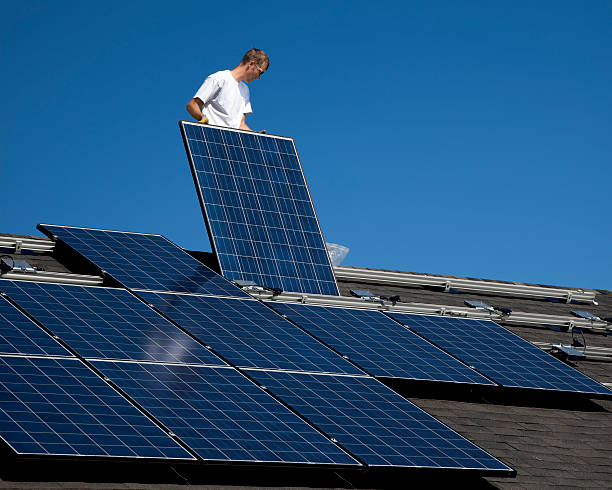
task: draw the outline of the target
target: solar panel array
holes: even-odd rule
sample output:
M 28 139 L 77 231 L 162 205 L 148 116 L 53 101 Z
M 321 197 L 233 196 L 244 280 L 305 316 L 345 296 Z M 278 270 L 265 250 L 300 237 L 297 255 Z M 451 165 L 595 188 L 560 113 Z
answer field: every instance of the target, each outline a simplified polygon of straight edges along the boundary
M 204 460 L 291 463 L 358 465 L 356 461 L 285 407 L 234 369 L 121 362 L 108 362 L 98 361 L 93 364 L 179 437 Z
M 225 365 L 220 359 L 126 290 L 106 288 L 6 280 L 0 282 L 0 289 L 42 324 L 84 358 L 137 360 Z
M 62 358 L 0 357 L 0 436 L 17 454 L 32 455 L 57 455 L 135 458 L 194 459 L 190 454 L 78 359 Z
M 492 385 L 492 382 L 378 311 L 273 302 L 268 302 L 269 305 L 350 359 L 369 373 L 375 376 L 438 381 Z
M 369 377 L 322 375 L 303 373 L 249 371 L 249 374 L 289 405 L 298 411 L 365 463 L 372 466 L 406 466 L 413 467 L 503 470 L 510 471 L 508 467 L 376 380 Z
M 323 372 L 362 374 L 360 370 L 295 326 L 256 300 L 248 300 L 180 294 L 150 293 L 140 292 L 140 296 L 170 318 L 236 366 Z
M 161 235 L 114 231 L 62 226 L 39 224 L 38 228 L 52 238 L 56 238 L 63 242 L 128 288 L 137 289 L 197 293 L 227 296 L 247 296 L 244 292 L 217 274 Z
M 503 386 L 584 393 L 612 395 L 612 391 L 492 321 L 458 318 L 394 313 L 390 313 L 391 316 L 459 359 L 471 365 Z
M 213 249 L 217 255 L 223 275 L 232 280 L 251 280 L 261 285 L 297 292 L 333 295 L 339 294 L 333 271 L 293 140 L 288 138 L 191 123 L 182 121 L 181 128 L 200 201 L 205 217 Z

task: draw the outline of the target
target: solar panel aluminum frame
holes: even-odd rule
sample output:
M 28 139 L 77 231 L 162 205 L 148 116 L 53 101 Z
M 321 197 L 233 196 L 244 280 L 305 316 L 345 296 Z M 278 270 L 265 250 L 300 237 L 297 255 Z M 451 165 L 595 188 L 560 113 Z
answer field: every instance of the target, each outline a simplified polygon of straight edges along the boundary
M 191 121 L 180 120 L 179 125 L 191 171 L 198 198 L 209 238 L 212 251 L 218 259 L 218 252 L 214 237 L 207 212 L 203 195 L 200 187 L 196 169 L 189 146 L 185 128 L 185 124 L 208 126 L 222 130 L 233 131 L 239 133 L 252 134 L 252 131 L 243 130 L 224 127 L 206 124 L 206 125 Z M 258 133 L 258 136 L 266 137 L 281 138 L 291 142 L 296 154 L 308 196 L 313 207 L 314 216 L 316 220 L 319 233 L 323 236 L 320 224 L 312 198 L 308 184 L 305 177 L 298 151 L 293 138 L 279 135 Z M 327 248 L 327 244 L 323 238 L 323 243 L 329 262 L 330 269 L 337 291 L 337 296 L 340 295 L 339 289 L 335 275 L 334 268 L 329 257 L 329 252 Z M 220 274 L 225 277 L 224 271 L 220 261 L 218 261 Z

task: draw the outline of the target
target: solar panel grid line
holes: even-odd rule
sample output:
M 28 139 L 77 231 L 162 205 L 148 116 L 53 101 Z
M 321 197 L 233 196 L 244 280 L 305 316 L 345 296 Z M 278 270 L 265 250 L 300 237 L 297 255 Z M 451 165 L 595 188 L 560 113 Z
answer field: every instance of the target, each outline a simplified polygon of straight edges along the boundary
M 0 354 L 4 355 L 17 354 L 51 357 L 72 357 L 71 352 L 42 325 L 33 318 L 2 291 L 2 285 L 4 280 L 0 280 Z
M 161 421 L 202 460 L 221 462 L 255 462 L 321 465 L 355 466 L 361 464 L 334 444 L 268 393 L 235 368 L 174 365 L 151 363 L 104 361 L 95 361 L 96 366 L 116 384 L 153 416 Z
M 513 388 L 581 393 L 597 397 L 612 397 L 612 391 L 510 331 L 495 322 L 484 320 L 398 313 L 388 313 L 392 317 L 465 362 L 475 367 L 475 369 L 502 386 Z
M 192 460 L 196 459 L 152 420 L 133 405 L 108 383 L 90 366 L 76 358 L 51 358 L 16 356 L 0 356 L 0 436 L 17 454 L 31 455 L 171 459 Z
M 247 294 L 226 279 L 220 276 L 162 235 L 43 224 L 39 224 L 37 228 L 54 240 L 65 245 L 110 278 L 123 287 L 150 290 L 189 292 L 201 292 L 229 296 L 243 297 Z
M 483 385 L 490 385 L 494 384 L 461 361 L 443 351 L 378 310 L 272 302 L 264 302 L 270 307 L 311 333 L 317 340 L 324 343 L 357 366 L 373 376 Z
M 512 474 L 513 470 L 421 409 L 371 377 L 367 377 L 278 372 L 247 369 L 255 380 L 299 412 L 311 423 L 336 440 L 343 448 L 358 456 L 367 466 L 478 470 L 487 473 Z
M 254 135 L 244 131 L 200 125 L 181 121 L 180 126 L 191 169 L 212 247 L 218 257 L 223 275 L 231 279 L 252 280 L 259 284 L 291 291 L 338 295 L 339 294 L 317 217 L 294 143 L 292 139 L 267 135 Z
M 152 309 L 134 294 L 126 290 L 99 287 L 6 280 L 0 283 L 0 288 L 10 296 L 13 302 L 47 332 L 58 339 L 68 350 L 78 357 L 91 359 L 100 358 L 145 360 L 169 362 L 186 362 L 205 365 L 223 365 L 223 361 L 209 351 L 196 340 Z
M 175 294 L 171 295 L 163 293 L 143 292 L 139 295 L 158 310 L 188 331 L 211 349 L 232 366 L 241 367 L 261 367 L 273 369 L 294 369 L 306 371 L 362 374 L 362 370 L 356 367 L 303 331 L 257 300 Z

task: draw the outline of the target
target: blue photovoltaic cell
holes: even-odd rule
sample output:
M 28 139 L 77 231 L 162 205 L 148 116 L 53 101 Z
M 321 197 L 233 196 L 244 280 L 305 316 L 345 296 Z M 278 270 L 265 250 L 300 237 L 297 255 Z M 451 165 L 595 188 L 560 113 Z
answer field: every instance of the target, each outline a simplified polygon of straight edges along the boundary
M 356 461 L 233 368 L 213 368 L 172 365 L 107 362 L 97 361 L 94 365 L 138 403 L 178 436 L 185 443 L 205 460 L 357 465 Z
M 236 366 L 323 372 L 362 374 L 360 370 L 356 368 L 337 354 L 256 300 L 247 300 L 189 295 L 138 292 L 139 295 L 193 335 Z
M 335 438 L 341 446 L 345 448 L 368 465 L 490 470 L 507 472 L 511 469 L 416 406 L 391 390 L 373 378 L 248 370 L 248 374 L 329 436 Z
M 333 271 L 295 147 L 292 139 L 225 128 L 212 127 L 195 123 L 180 122 L 198 194 L 204 210 L 212 245 L 218 257 L 223 275 L 232 280 L 251 280 L 261 285 L 297 292 L 333 295 L 339 295 Z
M 0 357 L 0 436 L 19 454 L 179 459 L 196 459 L 184 449 L 78 359 L 10 357 Z
M 492 321 L 395 313 L 390 313 L 391 316 L 458 358 L 471 365 L 503 386 L 612 395 L 610 390 Z
M 494 385 L 495 384 L 431 344 L 387 317 L 379 311 L 270 302 L 270 306 L 296 323 L 374 376 Z
M 40 224 L 38 228 L 52 238 L 56 237 L 130 289 L 140 289 L 197 293 L 239 297 L 248 295 L 217 274 L 161 235 L 157 235 Z
M 0 353 L 5 354 L 43 355 L 48 356 L 71 356 L 71 353 L 62 346 L 54 339 L 4 298 L 0 296 Z M 0 280 L 0 291 L 4 290 L 3 286 L 10 281 Z
M 86 358 L 119 359 L 218 365 L 226 365 L 223 361 L 126 290 L 106 288 L 6 280 L 0 283 L 0 288 L 20 306 L 80 355 Z

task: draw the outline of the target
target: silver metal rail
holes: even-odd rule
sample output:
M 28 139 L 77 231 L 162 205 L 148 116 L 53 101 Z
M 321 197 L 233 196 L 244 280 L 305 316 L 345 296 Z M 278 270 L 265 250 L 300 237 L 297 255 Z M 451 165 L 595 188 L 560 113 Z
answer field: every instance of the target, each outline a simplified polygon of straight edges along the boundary
M 344 266 L 334 266 L 334 272 L 338 280 L 400 285 L 436 286 L 447 292 L 453 290 L 525 297 L 548 298 L 558 298 L 569 302 L 573 300 L 596 304 L 595 298 L 598 292 L 590 290 L 547 287 L 531 285 L 461 278 L 452 278 L 443 276 L 425 275 L 402 272 L 397 272 L 355 268 Z
M 42 238 L 41 239 L 21 237 L 14 237 L 0 236 L 0 248 L 14 249 L 14 253 L 20 254 L 22 250 L 28 250 L 38 252 L 52 252 L 56 244 L 53 241 Z
M 612 324 L 602 321 L 592 321 L 570 316 L 529 313 L 513 311 L 510 315 L 504 315 L 497 312 L 492 312 L 465 307 L 419 303 L 398 303 L 394 305 L 389 301 L 368 301 L 358 298 L 340 296 L 306 295 L 299 293 L 284 292 L 279 295 L 274 296 L 269 292 L 249 292 L 254 298 L 282 302 L 345 307 L 349 308 L 370 309 L 390 312 L 428 314 L 492 320 L 503 325 L 534 326 L 557 326 L 566 327 L 570 330 L 576 327 L 594 332 L 607 333 L 612 332 Z
M 24 281 L 43 282 L 66 284 L 93 286 L 100 286 L 104 281 L 103 277 L 97 276 L 56 272 L 38 271 L 34 273 L 10 272 L 1 274 L 0 279 L 7 279 Z

